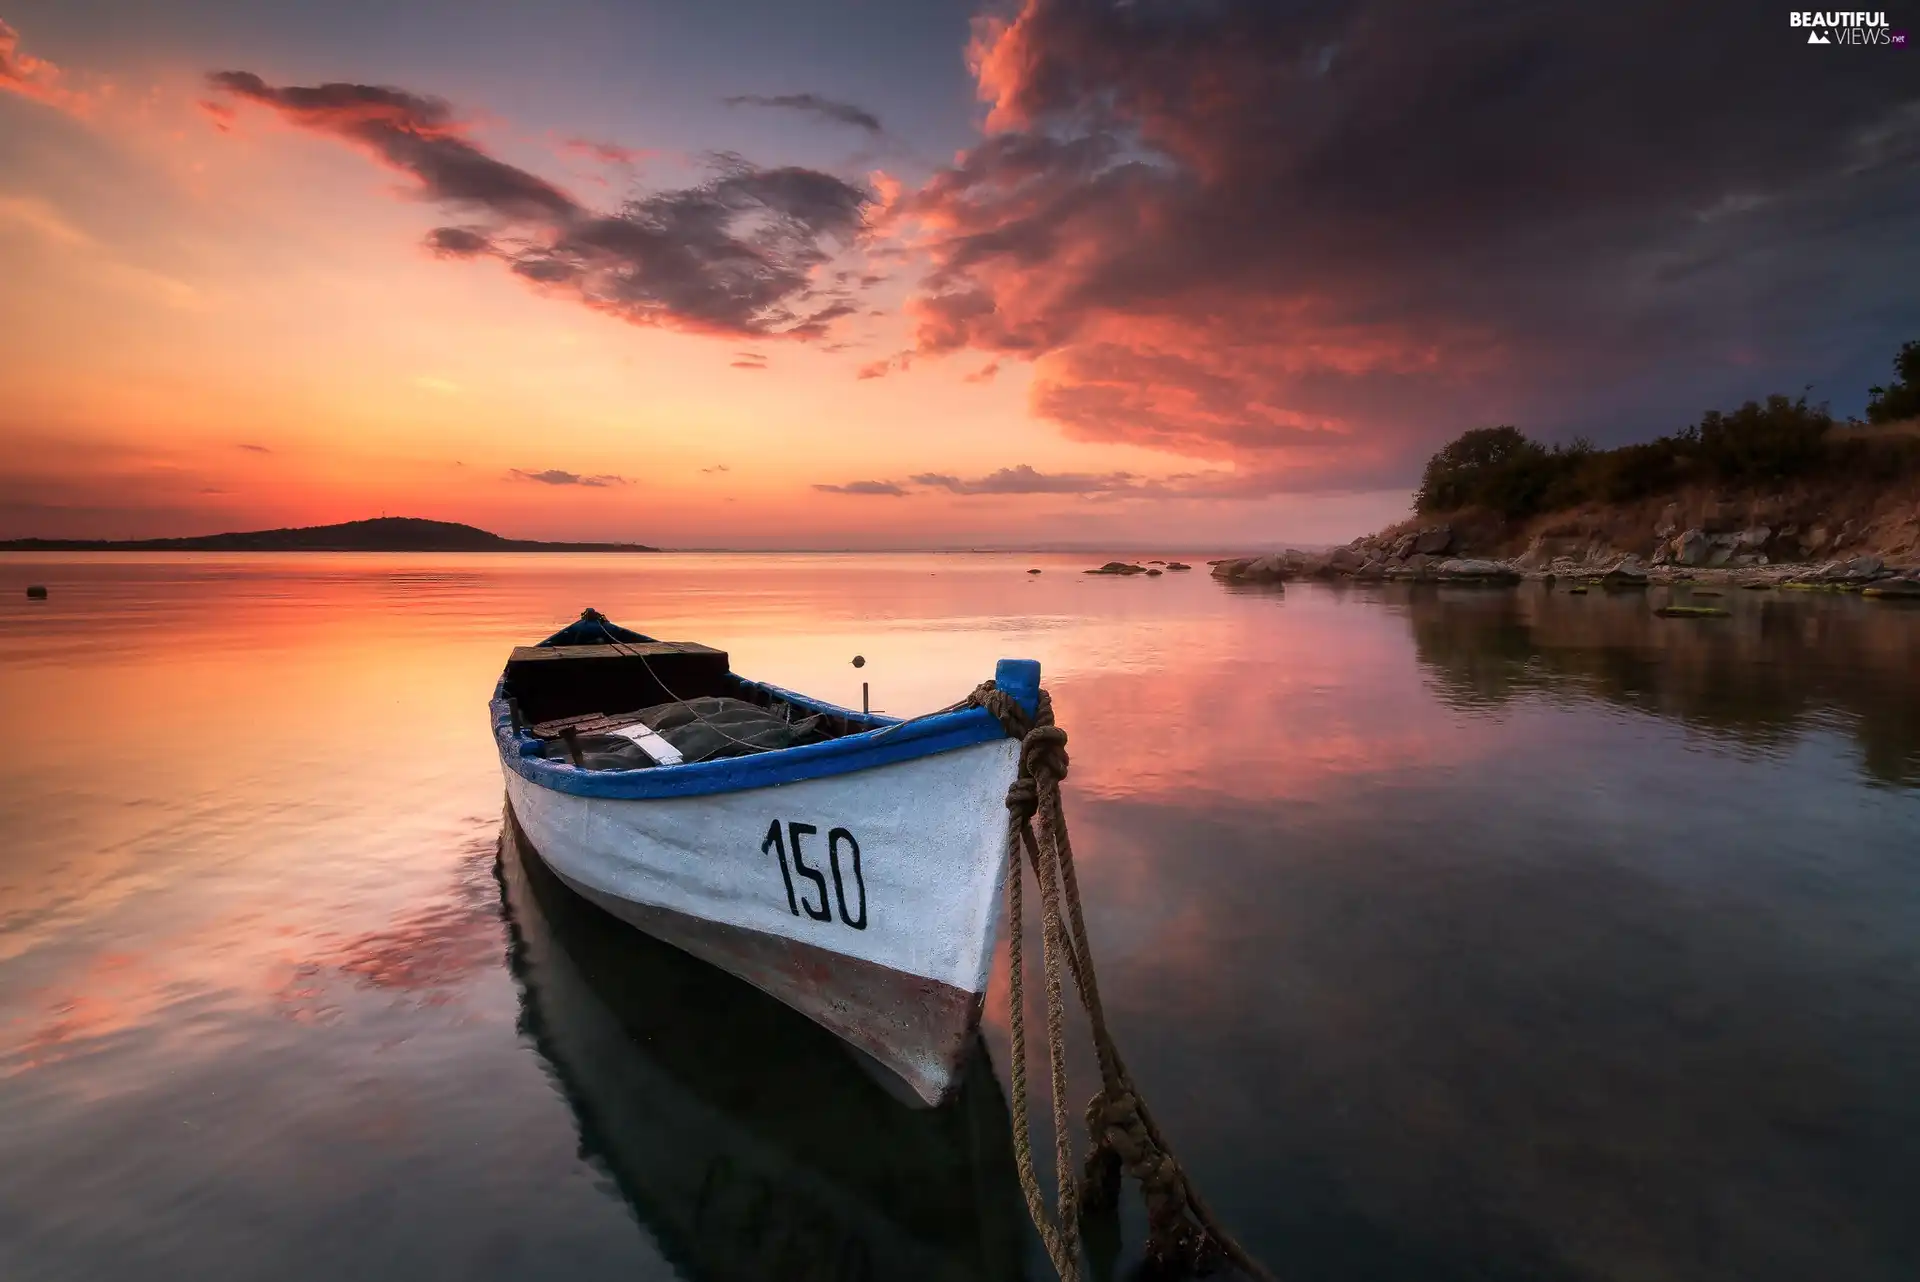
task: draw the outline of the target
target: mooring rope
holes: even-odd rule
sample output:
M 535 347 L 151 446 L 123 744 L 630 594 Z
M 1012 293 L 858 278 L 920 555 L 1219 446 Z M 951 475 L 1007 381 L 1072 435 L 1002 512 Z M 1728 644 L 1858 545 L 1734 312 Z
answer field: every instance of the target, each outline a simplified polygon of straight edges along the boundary
M 1207 1271 L 1223 1257 L 1260 1282 L 1272 1282 L 1271 1275 L 1226 1232 L 1177 1162 L 1127 1070 L 1107 1026 L 1086 931 L 1059 786 L 1068 773 L 1067 732 L 1055 725 L 1050 694 L 1042 688 L 1031 720 L 1012 697 L 989 680 L 960 705 L 986 708 L 1021 745 L 1018 775 L 1005 796 L 1010 825 L 1010 863 L 1007 894 L 1010 925 L 1011 1100 L 1016 1166 L 1029 1212 L 1061 1282 L 1080 1282 L 1078 1219 L 1082 1208 L 1111 1213 L 1116 1207 L 1123 1172 L 1140 1184 L 1149 1224 L 1146 1256 L 1155 1269 L 1174 1275 Z M 1057 1206 L 1050 1215 L 1034 1173 L 1028 1117 L 1023 958 L 1023 851 L 1040 889 L 1047 1018 L 1047 1043 L 1055 1139 Z M 1092 1142 L 1082 1184 L 1075 1179 L 1065 1100 L 1063 961 L 1089 1019 L 1103 1084 L 1084 1112 Z

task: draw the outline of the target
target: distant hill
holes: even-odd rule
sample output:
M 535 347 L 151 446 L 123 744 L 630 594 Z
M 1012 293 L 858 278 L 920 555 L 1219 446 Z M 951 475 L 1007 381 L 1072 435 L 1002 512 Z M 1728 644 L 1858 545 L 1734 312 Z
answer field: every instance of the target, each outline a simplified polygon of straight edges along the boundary
M 195 537 L 136 540 L 30 539 L 0 540 L 0 550 L 20 551 L 427 552 L 656 552 L 659 548 L 634 543 L 556 542 L 511 539 L 465 524 L 406 517 L 384 517 L 323 526 L 226 533 Z

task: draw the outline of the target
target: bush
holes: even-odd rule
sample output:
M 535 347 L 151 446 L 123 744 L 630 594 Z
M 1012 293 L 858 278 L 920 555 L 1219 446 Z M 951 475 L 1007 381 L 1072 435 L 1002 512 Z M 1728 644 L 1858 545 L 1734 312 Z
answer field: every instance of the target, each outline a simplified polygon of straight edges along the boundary
M 1481 507 L 1511 521 L 1590 502 L 1627 503 L 1670 492 L 1691 480 L 1705 478 L 1733 485 L 1763 485 L 1826 474 L 1865 475 L 1888 479 L 1920 469 L 1920 442 L 1865 442 L 1829 439 L 1834 422 L 1827 408 L 1775 394 L 1764 401 L 1750 401 L 1731 412 L 1709 411 L 1698 423 L 1674 434 L 1610 450 L 1597 450 L 1584 439 L 1548 449 L 1510 425 L 1470 430 L 1430 458 L 1414 501 L 1419 515 Z M 1894 363 L 1900 378 L 1889 388 L 1873 388 L 1867 415 L 1875 424 L 1920 416 L 1920 341 L 1903 345 Z
M 1713 477 L 1731 483 L 1780 481 L 1809 474 L 1819 468 L 1826 458 L 1825 437 L 1834 422 L 1824 407 L 1808 408 L 1804 397 L 1792 402 L 1782 395 L 1772 395 L 1763 403 L 1750 401 L 1729 415 L 1711 410 L 1684 438 Z
M 1896 380 L 1888 387 L 1872 386 L 1866 413 L 1869 422 L 1876 424 L 1889 423 L 1920 416 L 1920 340 L 1904 343 L 1895 359 Z

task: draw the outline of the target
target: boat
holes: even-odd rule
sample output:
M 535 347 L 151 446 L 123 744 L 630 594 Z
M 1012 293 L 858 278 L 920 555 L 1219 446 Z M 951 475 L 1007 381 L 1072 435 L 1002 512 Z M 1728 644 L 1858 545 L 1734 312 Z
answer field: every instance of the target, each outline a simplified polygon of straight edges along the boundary
M 732 673 L 726 652 L 695 643 L 658 641 L 590 611 L 538 644 L 513 650 L 490 703 L 510 812 L 536 856 L 571 890 L 634 927 L 736 976 L 809 1017 L 895 1075 L 927 1106 L 952 1098 L 970 1060 L 997 933 L 1010 845 L 1005 795 L 1017 772 L 1019 747 L 993 713 L 969 701 L 911 720 L 844 708 Z M 1040 669 L 1035 661 L 1002 659 L 995 668 L 994 684 L 1032 717 L 1038 705 Z
M 891 1088 L 829 1032 L 761 992 L 674 948 L 634 930 L 569 890 L 527 847 L 524 832 L 506 815 L 497 866 L 509 936 L 509 968 L 520 994 L 520 1026 L 571 1113 L 581 1155 L 626 1206 L 679 1277 L 691 1282 L 744 1282 L 771 1278 L 853 1282 L 1017 1282 L 1030 1276 L 1031 1243 L 1014 1163 L 1007 1103 L 977 1031 L 965 1052 L 972 1068 L 947 1104 L 931 1109 Z

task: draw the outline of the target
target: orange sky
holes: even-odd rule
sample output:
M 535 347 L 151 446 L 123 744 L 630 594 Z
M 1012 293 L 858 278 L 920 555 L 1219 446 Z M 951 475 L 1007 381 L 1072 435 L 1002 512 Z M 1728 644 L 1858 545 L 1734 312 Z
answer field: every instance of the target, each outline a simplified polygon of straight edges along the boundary
M 139 537 L 407 515 L 466 521 L 512 536 L 636 540 L 674 547 L 1102 546 L 1192 549 L 1340 541 L 1403 516 L 1425 457 L 1464 428 L 1511 421 L 1543 439 L 1641 440 L 1750 397 L 1805 388 L 1849 413 L 1920 319 L 1909 280 L 1914 115 L 1901 53 L 1820 60 L 1773 21 L 1729 22 L 1719 40 L 1742 51 L 1706 66 L 1676 46 L 1650 58 L 1633 23 L 1570 4 L 1553 20 L 1494 5 L 1462 27 L 1402 0 L 1392 21 L 1228 3 L 1201 11 L 1027 0 L 990 19 L 962 0 L 876 11 L 852 0 L 544 4 L 313 7 L 284 0 L 190 0 L 135 10 L 103 0 L 0 0 L 0 536 Z
M 508 274 L 436 259 L 420 239 L 439 220 L 389 168 L 256 110 L 213 118 L 198 68 L 140 61 L 94 67 L 41 55 L 24 25 L 0 97 L 0 131 L 17 160 L 0 177 L 0 322 L 9 356 L 0 366 L 0 536 L 141 537 L 406 514 L 465 521 L 514 536 L 640 540 L 675 546 L 867 546 L 1076 541 L 1192 545 L 1277 537 L 1336 539 L 1394 512 L 1404 495 L 1304 500 L 1131 500 L 1114 495 L 917 493 L 911 498 L 822 492 L 814 486 L 933 472 L 973 478 L 1023 464 L 1047 475 L 1131 473 L 1147 478 L 1194 473 L 1209 464 L 1127 444 L 1074 442 L 1029 410 L 1029 366 L 963 354 L 884 378 L 858 378 L 860 369 L 909 345 L 903 286 L 880 287 L 831 352 L 821 344 L 640 327 L 532 290 Z M 560 185 L 591 194 L 603 188 L 609 166 L 491 117 L 474 131 Z M 515 473 L 611 478 L 598 485 L 540 483 Z

